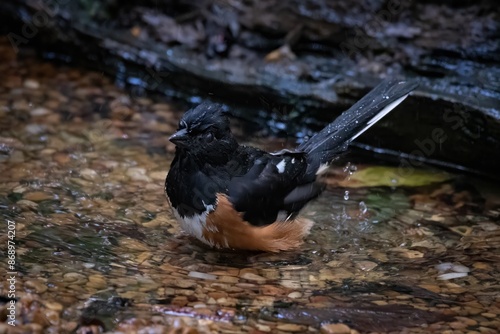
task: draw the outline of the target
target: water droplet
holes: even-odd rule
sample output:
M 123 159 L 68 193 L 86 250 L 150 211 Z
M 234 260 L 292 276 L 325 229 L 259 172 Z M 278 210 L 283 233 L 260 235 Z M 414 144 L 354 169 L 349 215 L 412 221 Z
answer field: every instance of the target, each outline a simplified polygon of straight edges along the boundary
M 344 200 L 347 200 L 345 201 L 349 200 L 349 192 L 347 189 L 344 194 Z
M 363 202 L 365 201 L 361 201 L 359 204 L 360 213 L 363 214 L 365 214 L 368 210 L 368 209 L 365 203 Z

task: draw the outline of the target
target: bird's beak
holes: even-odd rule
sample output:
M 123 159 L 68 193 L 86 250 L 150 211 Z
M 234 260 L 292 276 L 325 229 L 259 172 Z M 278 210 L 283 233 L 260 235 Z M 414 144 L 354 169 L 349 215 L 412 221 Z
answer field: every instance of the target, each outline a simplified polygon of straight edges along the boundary
M 171 136 L 170 135 L 169 140 L 177 146 L 183 147 L 187 146 L 189 137 L 189 135 L 186 129 L 182 129 L 180 130 L 179 130 Z

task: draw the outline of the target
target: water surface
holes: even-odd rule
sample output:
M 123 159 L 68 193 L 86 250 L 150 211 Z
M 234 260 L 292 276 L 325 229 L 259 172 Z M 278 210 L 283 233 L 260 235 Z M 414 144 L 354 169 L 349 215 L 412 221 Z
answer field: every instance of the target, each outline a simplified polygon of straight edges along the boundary
M 492 182 L 432 170 L 412 171 L 369 163 L 347 166 L 344 162 L 329 172 L 327 191 L 304 210 L 303 215 L 317 222 L 300 250 L 272 254 L 210 249 L 181 233 L 168 208 L 163 191 L 164 179 L 173 155 L 173 147 L 166 139 L 174 130 L 183 108 L 159 99 L 153 100 L 120 90 L 102 74 L 4 55 L 0 67 L 3 74 L 0 88 L 0 215 L 7 232 L 7 221 L 15 225 L 16 265 L 16 327 L 7 326 L 8 284 L 0 286 L 0 332 L 25 333 L 119 332 L 170 333 L 213 333 L 369 332 L 424 333 L 496 333 L 499 327 L 500 213 L 500 191 Z M 262 147 L 281 148 L 281 140 L 260 138 L 253 141 Z M 2 250 L 7 250 L 8 235 L 3 231 L 0 236 Z M 0 265 L 4 271 L 10 271 L 6 259 Z M 247 138 L 236 125 L 235 130 L 243 139 Z M 346 323 L 344 327 L 327 324 Z

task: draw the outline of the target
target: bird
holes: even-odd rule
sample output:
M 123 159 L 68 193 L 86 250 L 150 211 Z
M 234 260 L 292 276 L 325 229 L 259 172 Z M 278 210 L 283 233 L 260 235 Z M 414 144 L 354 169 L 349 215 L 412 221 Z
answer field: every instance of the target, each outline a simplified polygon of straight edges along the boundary
M 230 130 L 229 114 L 223 104 L 206 101 L 185 112 L 179 121 L 178 130 L 168 138 L 175 146 L 175 154 L 165 181 L 165 192 L 172 211 L 182 230 L 212 248 L 272 252 L 288 251 L 298 248 L 310 231 L 314 221 L 299 216 L 299 212 L 310 201 L 318 197 L 325 187 L 321 177 L 331 163 L 348 148 L 350 143 L 402 102 L 419 85 L 413 81 L 389 79 L 382 82 L 323 129 L 293 149 L 285 149 L 275 152 L 267 152 L 258 148 L 239 144 Z

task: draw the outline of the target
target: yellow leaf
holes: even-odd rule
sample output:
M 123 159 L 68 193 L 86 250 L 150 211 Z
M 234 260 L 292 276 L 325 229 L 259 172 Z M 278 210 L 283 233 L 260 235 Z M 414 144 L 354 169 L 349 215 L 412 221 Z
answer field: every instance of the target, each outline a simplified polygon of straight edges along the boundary
M 399 167 L 375 166 L 359 167 L 358 165 L 358 170 L 349 177 L 343 180 L 340 180 L 336 182 L 339 186 L 351 188 L 366 187 L 388 186 L 393 187 L 417 187 L 445 181 L 451 179 L 452 175 L 445 172 L 425 169 L 402 169 Z

